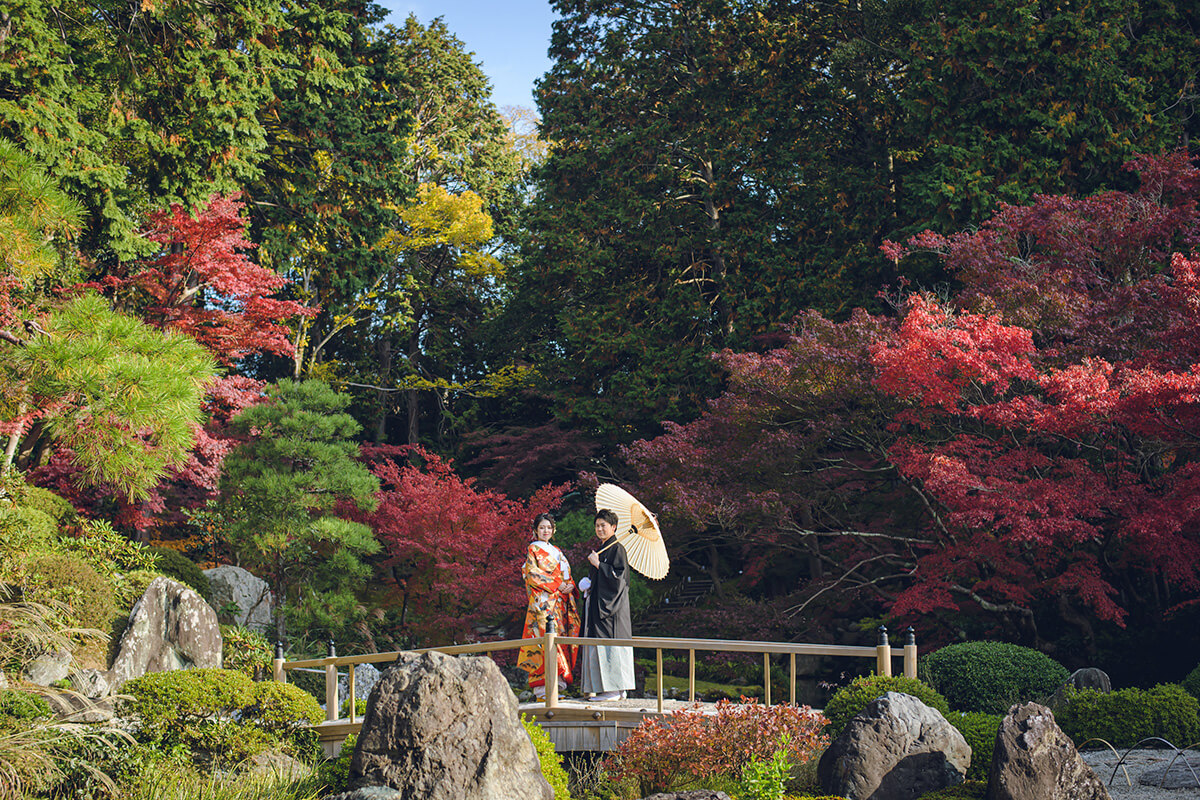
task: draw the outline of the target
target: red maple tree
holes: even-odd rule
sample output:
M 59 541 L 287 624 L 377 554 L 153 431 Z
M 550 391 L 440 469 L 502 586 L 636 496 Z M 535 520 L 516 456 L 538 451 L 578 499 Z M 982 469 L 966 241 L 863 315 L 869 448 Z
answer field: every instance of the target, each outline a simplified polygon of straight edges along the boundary
M 451 462 L 417 447 L 368 446 L 363 450 L 381 484 L 378 509 L 368 514 L 359 512 L 355 518 L 372 526 L 388 555 L 383 565 L 386 578 L 396 588 L 403 632 L 428 644 L 445 644 L 480 639 L 483 627 L 514 621 L 520 625 L 519 613 L 527 603 L 520 569 L 531 534 L 531 523 L 535 514 L 558 507 L 569 485 L 547 485 L 538 489 L 527 501 L 514 500 L 494 490 L 479 488 L 473 479 L 458 476 Z
M 756 557 L 765 580 L 790 551 L 813 562 L 800 575 L 797 611 L 819 594 L 847 588 L 874 593 L 894 618 L 963 625 L 962 613 L 993 620 L 975 631 L 1043 644 L 1044 629 L 1072 630 L 1085 658 L 1095 650 L 1097 624 L 1164 618 L 1200 591 L 1200 453 L 1194 441 L 1200 407 L 1200 260 L 1192 253 L 1200 237 L 1200 173 L 1184 153 L 1134 161 L 1142 183 L 1135 192 L 1105 192 L 1088 198 L 1041 197 L 1027 207 L 1005 207 L 977 230 L 947 237 L 926 233 L 884 251 L 897 260 L 933 251 L 961 282 L 949 298 L 918 292 L 899 303 L 895 319 L 862 314 L 837 325 L 812 315 L 797 321 L 784 345 L 764 353 L 721 354 L 731 385 L 701 419 L 626 451 L 643 479 L 643 494 L 690 530 L 684 541 L 722 541 Z

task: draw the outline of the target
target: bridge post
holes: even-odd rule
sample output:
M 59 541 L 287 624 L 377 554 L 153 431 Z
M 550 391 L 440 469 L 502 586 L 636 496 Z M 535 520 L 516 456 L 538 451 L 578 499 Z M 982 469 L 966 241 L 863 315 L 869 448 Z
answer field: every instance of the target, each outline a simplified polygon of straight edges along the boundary
M 903 649 L 904 676 L 910 678 L 917 678 L 917 658 L 918 654 L 914 628 L 910 625 L 905 632 L 905 641 Z
M 887 630 L 886 626 L 881 625 L 878 629 L 877 656 L 877 675 L 892 677 L 891 648 L 888 642 Z
M 278 682 L 286 683 L 286 672 L 283 667 L 284 659 L 283 642 L 277 641 L 274 647 L 274 652 L 272 664 L 272 669 L 273 679 Z
M 544 643 L 544 650 L 545 704 L 546 708 L 555 708 L 558 704 L 558 657 L 556 641 L 556 623 L 553 615 L 548 615 Z
M 334 642 L 331 638 L 328 642 L 327 663 L 325 668 L 326 676 L 325 696 L 326 700 L 326 721 L 336 721 L 339 715 L 338 700 L 337 666 L 334 662 L 336 658 L 336 648 Z

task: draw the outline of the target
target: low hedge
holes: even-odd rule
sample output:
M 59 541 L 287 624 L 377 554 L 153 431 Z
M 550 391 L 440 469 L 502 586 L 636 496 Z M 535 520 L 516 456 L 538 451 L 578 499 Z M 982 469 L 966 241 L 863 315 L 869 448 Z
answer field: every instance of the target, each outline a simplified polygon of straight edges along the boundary
M 963 736 L 971 748 L 971 762 L 965 777 L 969 780 L 987 780 L 994 751 L 996 737 L 1003 717 L 979 712 L 964 712 L 952 711 L 945 717 Z
M 1130 688 L 1103 694 L 1094 690 L 1068 691 L 1063 705 L 1056 714 L 1056 720 L 1062 729 L 1078 746 L 1091 739 L 1100 739 L 1116 747 L 1131 747 L 1146 739 L 1159 737 L 1178 747 L 1185 747 L 1200 741 L 1200 702 L 1177 684 L 1160 684 L 1150 689 Z
M 1046 655 L 1036 650 L 1009 643 L 989 641 L 976 641 L 950 645 L 933 652 L 922 659 L 919 676 L 945 697 L 952 708 L 962 711 L 1005 715 L 1013 704 L 1033 700 L 1041 701 L 1051 696 L 1071 675 L 1066 668 Z
M 945 715 L 949 714 L 949 706 L 945 698 L 935 690 L 920 680 L 901 676 L 887 676 L 871 675 L 856 678 L 848 685 L 836 691 L 824 708 L 824 713 L 829 722 L 825 732 L 831 741 L 839 735 L 851 719 L 864 709 L 871 701 L 889 692 L 897 692 L 911 695 Z

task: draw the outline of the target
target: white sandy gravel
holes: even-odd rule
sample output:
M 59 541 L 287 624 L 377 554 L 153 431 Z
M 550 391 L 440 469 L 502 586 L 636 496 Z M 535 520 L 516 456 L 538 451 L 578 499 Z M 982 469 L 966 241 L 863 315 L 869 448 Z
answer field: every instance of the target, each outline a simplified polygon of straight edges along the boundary
M 1200 788 L 1183 788 L 1169 789 L 1143 785 L 1137 779 L 1142 773 L 1156 767 L 1166 767 L 1175 756 L 1175 751 L 1164 749 L 1144 749 L 1129 751 L 1119 749 L 1115 752 L 1106 750 L 1089 750 L 1082 753 L 1083 758 L 1093 769 L 1109 790 L 1112 800 L 1189 800 L 1200 797 Z M 1189 751 L 1189 762 L 1196 766 L 1196 771 L 1200 775 L 1200 756 L 1194 751 Z M 1175 763 L 1179 764 L 1185 756 L 1180 756 Z

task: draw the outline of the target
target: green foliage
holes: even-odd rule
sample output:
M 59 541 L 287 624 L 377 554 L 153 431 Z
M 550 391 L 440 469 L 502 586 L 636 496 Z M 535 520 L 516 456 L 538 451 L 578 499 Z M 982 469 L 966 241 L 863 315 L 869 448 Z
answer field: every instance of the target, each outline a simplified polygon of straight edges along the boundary
M 922 795 L 918 800 L 981 800 L 986 796 L 987 784 L 986 780 L 968 780 L 957 786 L 948 787 Z
M 1200 665 L 1197 665 L 1184 679 L 1181 684 L 1186 691 L 1194 697 L 1200 698 Z
M 47 335 L 37 336 L 11 354 L 19 367 L 28 375 L 29 396 L 66 401 L 62 411 L 46 421 L 57 444 L 72 449 L 81 479 L 91 485 L 109 485 L 132 499 L 143 499 L 168 470 L 185 462 L 195 441 L 196 430 L 203 417 L 201 406 L 207 384 L 215 375 L 215 365 L 210 355 L 192 338 L 182 333 L 157 330 L 130 316 L 114 312 L 103 298 L 91 294 L 78 297 L 55 309 L 46 324 Z
M 554 800 L 571 800 L 571 795 L 568 788 L 568 775 L 562 764 L 561 760 L 548 736 L 530 716 L 522 716 L 521 721 L 536 749 L 543 777 L 547 780 L 554 792 Z
M 41 697 L 32 693 L 14 690 L 0 690 L 0 729 L 11 726 L 8 720 L 27 720 L 51 716 L 51 710 L 47 702 Z
M 0 548 L 6 555 L 5 560 L 9 568 L 13 567 L 16 556 L 32 549 L 46 549 L 53 546 L 58 528 L 52 517 L 39 509 L 19 506 L 0 507 L 0 531 L 1 537 Z
M 198 565 L 178 551 L 168 548 L 156 547 L 150 549 L 156 560 L 158 570 L 163 574 L 187 585 L 199 594 L 202 598 L 206 598 L 210 591 L 210 582 Z
M 785 793 L 785 785 L 791 774 L 791 765 L 788 757 L 786 733 L 779 749 L 775 750 L 768 760 L 756 755 L 752 757 L 743 768 L 741 775 L 742 796 L 748 800 L 783 800 Z
M 150 583 L 156 578 L 161 576 L 159 572 L 147 570 L 136 570 L 126 573 L 117 573 L 113 576 L 115 588 L 121 609 L 129 610 L 143 596 Z
M 243 673 L 220 669 L 191 669 L 151 673 L 127 682 L 122 688 L 122 694 L 129 696 L 120 703 L 121 713 L 139 716 L 146 730 L 179 731 L 188 726 L 226 716 L 251 704 L 254 696 L 254 683 Z
M 324 762 L 319 768 L 318 772 L 320 779 L 326 787 L 329 794 L 337 794 L 349 790 L 349 777 L 350 767 L 357 740 L 357 734 L 350 733 L 343 742 L 336 757 Z M 558 800 L 557 793 L 555 800 Z
M 49 552 L 29 558 L 25 580 L 25 595 L 27 599 L 44 603 L 57 601 L 66 607 L 75 626 L 107 631 L 117 610 L 111 585 L 84 559 L 69 553 Z
M 45 488 L 27 485 L 22 489 L 19 501 L 21 506 L 38 510 L 50 516 L 58 526 L 76 521 L 77 514 L 74 506 L 66 499 Z
M 1009 643 L 990 641 L 976 641 L 949 645 L 922 658 L 920 673 L 924 680 L 941 693 L 955 710 L 983 712 L 990 714 L 1005 714 L 1014 703 L 1047 698 L 1066 681 L 1070 673 L 1065 667 L 1039 651 Z
M 1150 689 L 1130 688 L 1103 694 L 1094 690 L 1068 691 L 1064 705 L 1055 715 L 1060 728 L 1079 746 L 1089 739 L 1101 739 L 1116 747 L 1130 747 L 1145 739 L 1159 737 L 1179 747 L 1185 747 L 1200 741 L 1200 702 L 1177 684 L 1160 684 Z
M 320 706 L 310 694 L 292 685 L 269 680 L 253 684 L 252 703 L 243 713 L 243 719 L 250 720 L 264 729 L 277 734 L 291 733 L 303 725 L 318 725 L 324 720 L 324 713 Z
M 224 669 L 241 672 L 254 679 L 270 674 L 272 667 L 273 653 L 271 645 L 265 636 L 258 631 L 233 625 L 221 625 L 220 630 L 223 640 L 222 665 Z
M 935 690 L 920 680 L 901 676 L 887 676 L 871 675 L 856 678 L 848 685 L 838 690 L 825 706 L 824 713 L 829 720 L 827 734 L 832 739 L 837 737 L 853 717 L 863 710 L 872 701 L 890 691 L 912 695 L 944 715 L 949 714 L 949 706 L 945 698 Z
M 153 549 L 131 539 L 116 531 L 107 520 L 86 520 L 83 525 L 83 534 L 65 540 L 65 546 L 86 558 L 99 570 L 106 573 L 156 569 L 157 558 Z
M 966 775 L 967 779 L 986 780 L 988 775 L 994 751 L 995 740 L 1003 717 L 979 712 L 966 712 L 952 711 L 944 716 L 963 735 L 972 751 L 971 762 Z
M 361 428 L 344 410 L 350 399 L 321 382 L 284 380 L 268 389 L 268 402 L 245 409 L 234 421 L 234 427 L 248 439 L 224 459 L 219 508 L 226 521 L 230 544 L 246 565 L 269 580 L 280 606 L 322 607 L 362 584 L 370 572 L 361 558 L 380 549 L 370 527 L 341 517 L 344 505 L 366 510 L 374 508 L 378 481 L 357 458 L 358 446 L 353 438 Z M 276 637 L 282 639 L 285 615 L 277 617 Z

